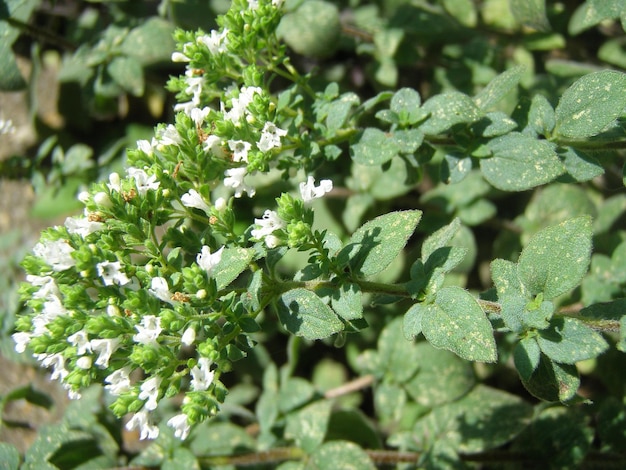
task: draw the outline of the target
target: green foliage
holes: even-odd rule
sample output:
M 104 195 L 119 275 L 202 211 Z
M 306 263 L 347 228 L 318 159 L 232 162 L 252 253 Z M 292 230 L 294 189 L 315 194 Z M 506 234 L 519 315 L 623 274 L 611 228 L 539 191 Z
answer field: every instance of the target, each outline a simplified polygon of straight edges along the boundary
M 3 314 L 3 339 L 12 334 L 16 352 L 31 352 L 75 398 L 59 423 L 43 426 L 28 450 L 0 445 L 0 459 L 9 468 L 107 468 L 127 465 L 168 469 L 255 465 L 283 469 L 370 468 L 390 463 L 403 468 L 505 468 L 523 466 L 570 468 L 594 463 L 624 465 L 624 352 L 626 348 L 625 112 L 624 1 L 588 0 L 575 7 L 566 2 L 487 0 L 363 2 L 235 0 L 230 4 L 163 0 L 157 10 L 129 1 L 97 1 L 112 21 L 101 21 L 89 5 L 62 40 L 82 44 L 65 52 L 59 73 L 65 87 L 81 91 L 66 116 L 101 133 L 101 116 L 120 117 L 117 102 L 148 103 L 155 72 L 171 74 L 167 87 L 176 96 L 175 115 L 146 135 L 139 124 L 86 144 L 69 135 L 41 139 L 35 158 L 19 165 L 39 194 L 35 215 L 67 215 L 82 209 L 84 213 L 46 231 L 22 264 L 28 276 L 19 293 L 22 303 Z M 17 53 L 19 32 L 42 3 L 26 2 L 21 12 L 9 1 L 0 3 L 0 24 Z M 48 396 L 28 385 L 3 394 L 3 428 L 26 425 L 4 417 L 5 410 L 22 400 L 44 409 L 53 405 Z M 5 50 L 0 86 L 12 89 L 25 83 L 16 73 L 13 50 Z M 127 445 L 135 432 L 154 441 L 137 452 Z M 185 66 L 184 72 L 164 65 L 169 59 Z

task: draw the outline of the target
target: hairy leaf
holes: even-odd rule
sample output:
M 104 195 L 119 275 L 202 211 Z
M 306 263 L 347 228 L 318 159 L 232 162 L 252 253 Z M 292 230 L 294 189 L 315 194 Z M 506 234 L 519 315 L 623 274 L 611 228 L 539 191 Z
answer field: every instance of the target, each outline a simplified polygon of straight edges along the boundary
M 494 362 L 497 358 L 496 347 L 491 324 L 485 314 L 472 295 L 463 289 L 454 287 L 447 287 L 442 289 L 437 293 L 435 306 L 422 320 L 422 328 L 424 336 L 435 347 L 449 350 L 465 359 L 473 361 Z
M 311 340 L 326 338 L 343 329 L 343 323 L 339 320 L 334 312 L 314 293 L 305 289 L 297 288 L 284 293 L 278 301 L 278 312 L 279 318 L 284 327 L 290 332 L 296 335 Z
M 518 263 L 518 272 L 521 280 L 533 296 L 542 292 L 545 299 L 550 300 L 576 287 L 581 281 L 589 266 L 591 251 L 592 226 L 590 217 L 582 216 L 542 230 L 532 237 L 527 247 L 523 250 Z
M 564 364 L 574 364 L 580 361 L 597 357 L 608 349 L 608 344 L 601 335 L 574 318 L 560 317 L 552 320 L 550 328 L 539 332 L 537 342 L 541 350 L 546 356 L 555 361 Z

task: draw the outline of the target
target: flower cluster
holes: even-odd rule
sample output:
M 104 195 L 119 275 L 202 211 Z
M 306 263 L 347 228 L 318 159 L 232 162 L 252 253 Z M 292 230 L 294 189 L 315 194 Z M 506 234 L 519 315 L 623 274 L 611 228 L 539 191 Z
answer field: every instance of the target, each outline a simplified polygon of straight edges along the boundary
M 141 438 L 155 438 L 159 432 L 157 414 L 162 412 L 161 400 L 185 393 L 180 412 L 166 421 L 179 439 L 187 438 L 193 425 L 215 414 L 227 391 L 219 378 L 230 366 L 229 352 L 240 347 L 241 319 L 254 319 L 262 307 L 239 301 L 227 287 L 245 270 L 255 251 L 254 245 L 264 243 L 269 249 L 284 243 L 294 247 L 311 232 L 311 210 L 304 205 L 332 190 L 332 181 L 323 179 L 317 187 L 312 176 L 300 185 L 300 200 L 287 195 L 278 199 L 278 211 L 266 210 L 261 218 L 250 220 L 244 234 L 236 230 L 233 204 L 245 194 L 253 198 L 257 189 L 247 180 L 248 176 L 278 167 L 277 158 L 284 150 L 292 118 L 276 112 L 276 105 L 263 82 L 263 73 L 257 62 L 242 62 L 241 44 L 243 31 L 266 25 L 268 15 L 277 23 L 279 1 L 252 0 L 246 9 L 239 0 L 219 22 L 219 31 L 182 34 L 181 48 L 171 56 L 173 61 L 188 64 L 184 75 L 170 86 L 178 92 L 176 123 L 157 127 L 154 138 L 137 142 L 137 149 L 129 150 L 126 174 L 111 173 L 107 182 L 98 183 L 77 197 L 86 205 L 83 215 L 68 218 L 63 226 L 48 229 L 23 263 L 28 275 L 20 293 L 32 312 L 18 319 L 14 337 L 17 352 L 31 351 L 44 367 L 52 369 L 52 379 L 59 379 L 72 398 L 79 398 L 81 389 L 100 382 L 114 399 L 110 407 L 117 416 L 131 415 L 125 427 L 138 430 Z M 269 41 L 259 46 L 250 34 L 248 46 L 271 48 Z M 216 74 L 233 80 L 225 89 Z

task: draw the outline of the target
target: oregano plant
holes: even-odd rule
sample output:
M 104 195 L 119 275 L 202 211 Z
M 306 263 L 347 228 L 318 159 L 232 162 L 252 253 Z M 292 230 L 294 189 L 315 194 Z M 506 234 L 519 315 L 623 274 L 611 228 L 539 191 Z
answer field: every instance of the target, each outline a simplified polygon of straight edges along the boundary
M 559 467 L 582 463 L 593 443 L 583 410 L 597 409 L 601 451 L 623 463 L 624 379 L 609 383 L 618 397 L 596 404 L 581 384 L 581 372 L 625 351 L 624 232 L 613 233 L 626 207 L 622 193 L 606 199 L 596 187 L 601 177 L 623 163 L 625 146 L 626 73 L 600 68 L 570 80 L 556 98 L 532 89 L 524 60 L 511 60 L 497 74 L 485 71 L 487 65 L 466 61 L 481 78 L 473 91 L 447 84 L 436 89 L 405 85 L 394 59 L 399 48 L 417 47 L 406 56 L 420 55 L 420 31 L 401 21 L 421 16 L 462 38 L 477 25 L 475 1 L 409 2 L 379 19 L 363 6 L 354 22 L 372 27 L 355 34 L 362 53 L 375 57 L 377 86 L 362 90 L 309 66 L 308 58 L 323 64 L 347 30 L 336 4 L 324 1 L 234 0 L 211 31 L 177 29 L 172 60 L 185 70 L 166 85 L 176 98 L 175 119 L 157 126 L 153 137 L 128 150 L 125 173 L 115 172 L 78 195 L 85 212 L 47 230 L 22 264 L 28 276 L 20 294 L 28 308 L 17 320 L 13 337 L 17 352 L 29 351 L 76 400 L 89 400 L 95 383 L 104 387 L 110 410 L 142 438 L 158 440 L 131 463 L 149 466 L 184 462 L 191 468 L 289 461 L 279 468 L 373 468 L 375 463 L 405 463 L 413 468 L 461 468 L 496 450 L 505 462 L 522 455 Z M 315 343 L 343 349 L 356 380 L 322 388 L 347 369 L 316 363 L 317 384 L 294 373 L 300 353 Z M 477 266 L 478 228 L 496 221 L 497 203 L 516 193 L 528 194 L 526 206 Z M 510 2 L 512 16 L 548 40 L 549 23 L 544 2 Z M 590 0 L 584 6 L 601 20 L 624 19 L 624 15 Z M 256 368 L 258 390 L 232 379 L 245 368 Z M 285 365 L 276 366 L 272 341 L 286 350 Z M 498 388 L 498 370 L 521 387 Z M 371 403 L 361 403 L 354 393 L 371 385 Z M 453 58 L 463 53 L 459 45 L 441 51 Z M 468 283 L 468 273 L 476 271 L 485 282 Z M 566 448 L 550 453 L 567 436 Z M 537 432 L 546 446 L 537 452 Z

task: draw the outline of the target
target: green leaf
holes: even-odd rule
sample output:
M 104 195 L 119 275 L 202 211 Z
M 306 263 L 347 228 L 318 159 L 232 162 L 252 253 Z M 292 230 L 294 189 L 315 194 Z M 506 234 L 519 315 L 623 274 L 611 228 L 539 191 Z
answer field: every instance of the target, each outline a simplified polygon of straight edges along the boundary
M 376 470 L 376 467 L 367 454 L 357 445 L 351 442 L 345 441 L 332 441 L 324 444 L 313 453 L 305 468 L 308 470 L 323 469 L 348 469 L 371 470 Z
M 514 349 L 514 361 L 517 370 L 523 380 L 528 381 L 539 364 L 541 353 L 539 346 L 535 338 L 531 337 L 523 337 Z
M 526 389 L 534 396 L 542 400 L 567 402 L 574 398 L 580 384 L 580 381 L 577 368 L 573 365 L 569 364 L 560 364 L 552 361 L 543 354 L 541 354 L 539 363 L 529 379 L 521 378 Z
M 574 364 L 580 361 L 597 357 L 608 349 L 608 344 L 601 335 L 574 318 L 563 317 L 553 318 L 549 329 L 541 330 L 537 338 L 537 342 L 542 352 L 548 357 L 554 361 L 564 364 Z
M 14 389 L 4 396 L 2 400 L 5 404 L 10 401 L 23 399 L 32 404 L 46 409 L 50 409 L 54 403 L 52 399 L 49 395 L 37 390 L 32 387 L 32 383 L 28 385 Z
M 511 11 L 517 21 L 521 24 L 532 28 L 536 30 L 545 32 L 550 30 L 550 25 L 547 18 L 545 0 L 509 0 Z
M 425 135 L 437 135 L 449 130 L 454 126 L 458 124 L 469 123 L 476 121 L 480 116 L 480 111 L 473 100 L 468 96 L 462 93 L 456 91 L 439 94 L 434 96 L 425 102 L 422 107 L 422 111 L 430 114 L 428 120 L 418 127 Z
M 562 160 L 568 174 L 577 182 L 585 182 L 604 174 L 604 169 L 601 163 L 594 157 L 578 149 L 567 147 L 564 149 L 558 149 L 559 156 Z
M 310 0 L 300 4 L 295 11 L 284 15 L 278 28 L 277 32 L 292 49 L 299 54 L 316 57 L 326 57 L 330 55 L 336 50 L 341 29 L 340 17 L 338 8 L 330 2 L 319 0 Z M 317 21 L 310 21 L 314 17 Z
M 357 143 L 351 146 L 352 157 L 355 162 L 362 165 L 375 166 L 381 165 L 392 159 L 400 150 L 397 145 L 395 140 L 392 134 L 387 134 L 379 129 L 375 128 L 366 128 Z
M 442 289 L 437 293 L 435 307 L 422 320 L 422 328 L 424 336 L 435 347 L 449 350 L 463 358 L 472 361 L 495 362 L 497 358 L 496 347 L 491 324 L 473 296 L 463 289 L 455 287 L 447 287 Z
M 390 110 L 397 115 L 401 126 L 408 126 L 416 123 L 425 116 L 420 110 L 421 100 L 420 96 L 417 91 L 411 88 L 402 88 L 393 95 L 390 104 Z
M 422 212 L 417 210 L 410 210 L 387 213 L 368 222 L 359 228 L 351 237 L 339 254 L 337 258 L 347 260 L 352 271 L 364 277 L 371 276 L 382 271 L 389 266 L 400 253 L 413 233 L 421 218 Z
M 564 92 L 555 110 L 556 118 L 555 133 L 560 136 L 573 139 L 584 139 L 599 134 L 620 116 L 626 107 L 626 74 L 615 71 L 605 70 L 583 76 Z
M 426 262 L 433 252 L 440 248 L 446 247 L 459 230 L 460 226 L 460 220 L 456 217 L 451 223 L 443 227 L 432 234 L 423 242 L 421 250 L 421 259 Z
M 131 57 L 142 66 L 152 65 L 161 62 L 170 62 L 171 51 L 175 50 L 176 46 L 173 35 L 175 29 L 173 24 L 161 18 L 155 17 L 151 17 L 140 25 L 132 29 L 124 38 L 120 48 L 122 53 L 127 56 Z M 154 46 L 158 44 L 158 48 Z
M 20 462 L 20 455 L 18 450 L 12 445 L 4 442 L 0 442 L 0 470 L 18 470 Z
M 591 218 L 587 216 L 582 216 L 542 230 L 533 236 L 525 249 L 521 253 L 518 264 L 518 273 L 521 280 L 532 295 L 543 293 L 545 299 L 550 300 L 578 286 L 587 271 L 590 262 L 592 239 L 592 225 Z
M 142 96 L 144 91 L 144 84 L 143 71 L 138 61 L 133 58 L 124 56 L 120 56 L 113 59 L 106 69 L 115 82 L 121 86 L 126 91 L 135 96 Z
M 364 448 L 371 449 L 377 449 L 382 447 L 380 435 L 366 415 L 358 409 L 341 409 L 332 412 L 330 419 L 326 436 L 326 441 L 347 440 L 360 445 Z
M 216 268 L 215 278 L 218 290 L 224 289 L 226 287 L 238 277 L 248 266 L 254 255 L 254 250 L 240 247 L 234 247 L 232 248 L 224 248 L 220 262 Z
M 467 393 L 474 385 L 476 381 L 472 367 L 468 362 L 463 360 L 451 352 L 434 348 L 428 343 L 422 341 L 414 346 L 415 353 L 419 366 L 419 370 L 415 376 L 403 386 L 415 402 L 425 407 L 432 408 L 456 400 Z
M 326 338 L 342 330 L 344 326 L 333 311 L 325 304 L 321 300 L 316 294 L 308 290 L 300 288 L 296 288 L 285 293 L 281 296 L 278 302 L 278 315 L 280 320 L 283 325 L 289 332 L 307 339 L 312 340 Z
M 315 395 L 315 390 L 312 384 L 308 381 L 299 377 L 290 377 L 284 381 L 278 393 L 278 405 L 281 412 L 286 413 L 303 405 L 310 400 Z
M 477 385 L 473 390 L 459 400 L 434 409 L 431 413 L 417 422 L 413 429 L 413 436 L 416 441 L 445 441 L 459 452 L 465 454 L 473 454 L 482 452 L 502 446 L 517 436 L 530 421 L 533 413 L 532 407 L 516 396 L 484 385 Z
M 552 144 L 544 140 L 538 140 L 523 134 L 515 132 L 495 138 L 486 145 L 492 152 L 492 157 L 480 159 L 480 165 L 484 178 L 496 188 L 507 191 L 523 191 L 549 182 L 564 172 L 563 164 L 558 157 Z
M 357 284 L 351 283 L 345 283 L 338 287 L 340 288 L 334 290 L 331 297 L 331 306 L 338 315 L 345 320 L 355 320 L 363 317 L 363 311 L 362 296 L 360 288 Z
M 416 303 L 408 309 L 403 318 L 403 333 L 406 340 L 411 341 L 417 337 L 422 331 L 422 320 L 428 313 L 429 305 L 421 303 Z
M 528 127 L 533 131 L 535 135 L 541 135 L 543 136 L 550 135 L 556 125 L 556 118 L 554 109 L 546 97 L 540 94 L 533 96 L 528 113 Z
M 332 404 L 332 402 L 327 400 L 321 400 L 313 403 L 287 416 L 285 430 L 284 434 L 287 439 L 293 439 L 298 447 L 310 454 L 321 445 L 327 432 Z
M 524 66 L 517 66 L 502 73 L 489 82 L 489 84 L 476 95 L 473 100 L 476 105 L 480 110 L 485 111 L 489 110 L 505 97 L 514 87 L 516 87 L 524 72 Z
M 172 454 L 165 459 L 161 465 L 161 470 L 178 470 L 182 468 L 189 470 L 200 470 L 200 465 L 194 454 L 189 449 L 182 447 L 178 447 L 173 450 Z
M 477 12 L 475 3 L 471 0 L 443 0 L 443 6 L 448 13 L 463 25 L 471 28 L 476 26 L 477 22 Z
M 194 455 L 199 456 L 231 455 L 235 452 L 239 452 L 252 451 L 255 447 L 255 441 L 243 428 L 228 422 L 216 422 L 208 420 L 197 425 L 191 437 L 191 441 L 189 448 Z M 180 445 L 180 440 L 175 444 Z
M 420 365 L 418 358 L 418 353 L 413 343 L 405 340 L 402 334 L 402 318 L 397 318 L 383 329 L 378 340 L 378 352 L 380 364 L 385 370 L 390 380 L 397 383 L 403 383 L 410 379 L 418 369 Z

